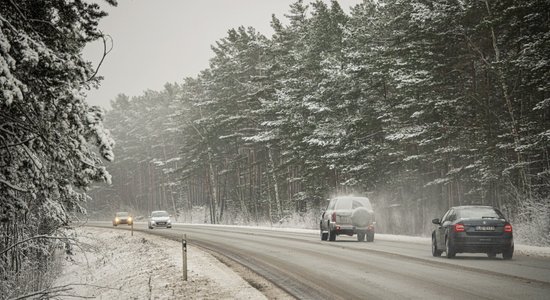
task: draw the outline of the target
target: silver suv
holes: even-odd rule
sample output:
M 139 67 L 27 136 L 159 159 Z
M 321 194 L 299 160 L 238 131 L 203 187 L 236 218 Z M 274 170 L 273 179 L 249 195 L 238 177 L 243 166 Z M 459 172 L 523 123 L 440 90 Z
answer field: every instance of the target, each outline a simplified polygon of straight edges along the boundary
M 148 226 L 149 229 L 152 229 L 156 227 L 160 227 L 171 228 L 172 226 L 171 220 L 170 217 L 171 217 L 169 213 L 165 211 L 153 211 L 149 217 Z
M 321 240 L 326 240 L 335 241 L 337 235 L 344 234 L 351 236 L 357 234 L 357 241 L 364 241 L 366 236 L 367 243 L 374 241 L 374 212 L 371 204 L 368 198 L 364 197 L 344 196 L 331 198 L 327 208 L 322 214 L 320 222 L 320 230 Z

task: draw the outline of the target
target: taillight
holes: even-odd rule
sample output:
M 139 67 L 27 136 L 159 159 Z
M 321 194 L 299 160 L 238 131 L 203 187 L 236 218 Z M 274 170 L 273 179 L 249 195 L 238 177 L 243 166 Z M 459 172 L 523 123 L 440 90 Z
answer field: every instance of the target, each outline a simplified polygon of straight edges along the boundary
M 465 228 L 463 224 L 455 224 L 454 229 L 455 232 L 464 232 L 465 230 Z
M 336 222 L 336 212 L 333 212 L 332 215 L 332 222 Z
M 512 230 L 512 225 L 510 224 L 506 224 L 504 227 L 504 232 L 512 232 L 513 228 Z

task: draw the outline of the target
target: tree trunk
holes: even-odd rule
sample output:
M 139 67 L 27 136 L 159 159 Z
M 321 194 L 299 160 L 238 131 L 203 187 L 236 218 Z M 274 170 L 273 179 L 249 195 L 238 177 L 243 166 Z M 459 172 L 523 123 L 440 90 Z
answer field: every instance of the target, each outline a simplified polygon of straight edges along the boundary
M 208 150 L 209 163 L 208 166 L 209 182 L 210 190 L 209 188 L 211 195 L 210 194 L 211 202 L 210 201 L 211 208 L 211 220 L 212 224 L 217 224 L 218 219 L 217 212 L 218 201 L 217 200 L 217 191 L 216 168 L 213 164 L 212 159 L 212 152 L 210 147 Z
M 279 194 L 279 188 L 276 174 L 275 169 L 275 162 L 273 156 L 272 149 L 270 145 L 269 144 L 267 148 L 268 152 L 269 164 L 270 173 L 273 183 L 273 187 L 275 199 L 275 201 L 277 209 L 277 217 L 279 221 L 282 217 L 282 205 Z M 270 204 L 270 211 L 271 209 L 271 202 Z
M 498 44 L 494 26 L 490 25 L 492 44 L 495 56 L 495 65 L 498 80 L 505 102 L 506 107 L 511 121 L 510 129 L 514 140 L 514 145 L 516 149 L 519 149 L 520 143 L 519 125 L 515 117 L 513 105 L 505 75 L 501 65 L 500 56 L 500 49 Z M 528 181 L 526 174 L 525 168 L 522 164 L 523 160 L 521 153 L 516 150 L 517 162 L 520 166 L 519 170 L 522 183 L 522 190 L 530 194 L 530 191 Z M 493 18 L 488 0 L 485 0 L 486 9 L 491 22 Z

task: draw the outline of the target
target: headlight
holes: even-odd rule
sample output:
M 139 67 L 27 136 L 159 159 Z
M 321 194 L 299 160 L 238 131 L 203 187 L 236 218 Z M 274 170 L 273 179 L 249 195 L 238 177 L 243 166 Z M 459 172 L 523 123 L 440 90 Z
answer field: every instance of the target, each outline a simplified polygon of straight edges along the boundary
M 129 217 L 128 220 L 130 223 L 132 221 L 132 217 Z
M 153 220 L 149 221 L 152 223 L 150 224 L 155 224 L 155 221 Z
M 171 222 L 171 220 L 169 220 L 168 219 L 167 224 L 170 224 Z
M 117 216 L 115 219 L 116 224 L 117 223 L 119 222 L 119 218 Z

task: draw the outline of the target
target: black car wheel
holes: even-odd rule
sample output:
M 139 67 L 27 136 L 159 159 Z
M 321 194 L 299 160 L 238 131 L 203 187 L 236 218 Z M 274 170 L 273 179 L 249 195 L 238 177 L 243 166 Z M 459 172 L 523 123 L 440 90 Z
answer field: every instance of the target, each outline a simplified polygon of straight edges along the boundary
M 495 258 L 496 257 L 496 253 L 494 252 L 488 252 L 487 255 L 489 258 Z
M 446 257 L 449 258 L 454 258 L 456 254 L 455 250 L 454 249 L 454 245 L 453 247 L 452 243 L 448 237 L 446 240 Z
M 374 232 L 367 232 L 366 234 L 366 238 L 367 242 L 373 242 L 374 240 Z
M 321 239 L 322 241 L 326 241 L 328 238 L 328 232 L 323 232 L 322 228 L 321 230 L 320 228 L 320 233 Z
M 361 242 L 365 241 L 365 234 L 364 232 L 361 232 L 357 233 L 357 239 L 360 243 Z
M 441 256 L 443 251 L 438 249 L 437 246 L 436 240 L 435 236 L 432 236 L 432 255 L 435 257 L 439 257 Z
M 503 254 L 502 252 L 503 259 L 508 260 L 512 259 L 514 250 L 514 246 L 512 246 L 504 250 Z
M 335 241 L 336 239 L 336 232 L 332 230 L 329 230 L 329 241 Z

